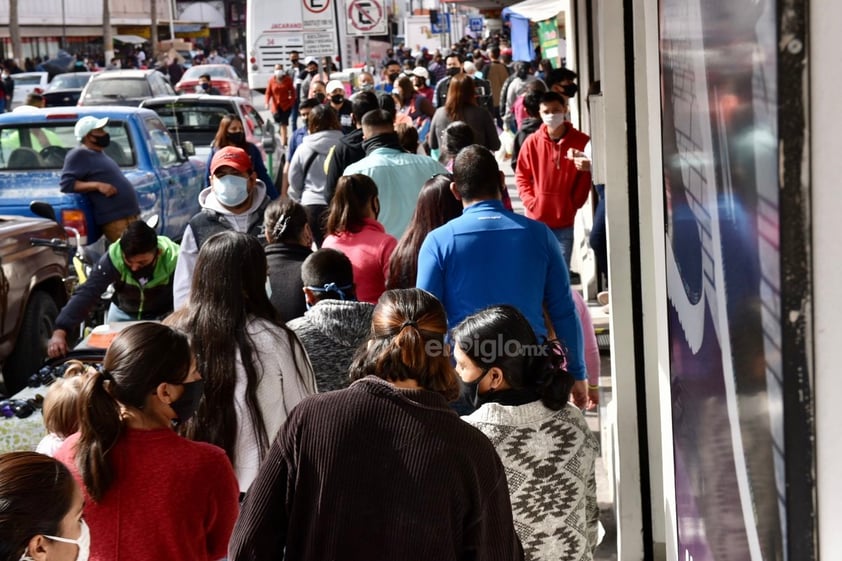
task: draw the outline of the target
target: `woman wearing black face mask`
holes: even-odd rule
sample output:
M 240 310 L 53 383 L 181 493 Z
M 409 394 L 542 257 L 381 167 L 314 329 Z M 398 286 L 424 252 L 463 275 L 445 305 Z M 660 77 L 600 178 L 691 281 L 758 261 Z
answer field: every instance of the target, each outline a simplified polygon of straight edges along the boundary
M 526 318 L 514 306 L 492 306 L 466 318 L 452 332 L 457 373 L 465 384 L 467 397 L 478 409 L 464 419 L 490 437 L 506 469 L 516 529 L 526 551 L 543 552 L 530 557 L 538 561 L 565 559 L 590 559 L 597 544 L 598 514 L 594 467 L 599 446 L 580 411 L 568 401 L 574 379 L 564 369 L 564 356 L 557 342 L 539 342 Z
M 211 162 L 216 151 L 227 146 L 234 146 L 244 149 L 250 156 L 254 170 L 258 178 L 265 185 L 267 195 L 273 200 L 279 197 L 279 192 L 268 172 L 263 160 L 262 153 L 256 145 L 246 140 L 245 128 L 242 119 L 235 115 L 225 115 L 220 121 L 215 138 L 212 143 L 206 169 L 210 169 Z
M 202 396 L 202 380 L 196 368 L 187 337 L 164 325 L 149 322 L 128 326 L 116 337 L 106 352 L 102 371 L 92 374 L 85 383 L 80 398 L 80 431 L 66 440 L 56 455 L 80 483 L 85 493 L 84 517 L 90 529 L 91 559 L 219 559 L 224 557 L 238 509 L 238 485 L 229 461 L 221 449 L 202 443 L 192 442 L 176 434 L 172 427 L 187 420 L 197 408 Z M 191 532 L 173 534 L 172 528 L 191 527 Z
M 338 80 L 330 80 L 325 88 L 329 96 L 329 102 L 330 106 L 336 113 L 339 120 L 343 135 L 352 132 L 355 128 L 353 122 L 351 102 L 347 100 L 345 96 L 346 92 L 343 83 Z

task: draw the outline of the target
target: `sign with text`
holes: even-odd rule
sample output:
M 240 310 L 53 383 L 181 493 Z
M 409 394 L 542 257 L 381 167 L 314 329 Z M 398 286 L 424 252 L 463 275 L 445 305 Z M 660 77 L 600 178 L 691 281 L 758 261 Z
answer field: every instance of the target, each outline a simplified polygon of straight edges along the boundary
M 387 22 L 386 11 L 382 0 L 353 0 L 348 5 L 347 18 L 347 34 L 352 36 L 383 35 L 387 35 Z
M 482 32 L 484 25 L 484 17 L 470 17 L 469 20 L 469 30 L 472 32 Z
M 303 50 L 306 55 L 318 58 L 327 57 L 335 57 L 339 51 L 338 44 L 335 32 L 328 30 L 317 32 L 304 32 L 303 37 Z
M 302 22 L 304 31 L 311 31 L 315 32 L 333 30 L 335 26 L 335 20 L 333 2 L 336 0 L 301 0 L 303 4 L 302 17 Z M 333 54 L 338 52 L 334 50 Z

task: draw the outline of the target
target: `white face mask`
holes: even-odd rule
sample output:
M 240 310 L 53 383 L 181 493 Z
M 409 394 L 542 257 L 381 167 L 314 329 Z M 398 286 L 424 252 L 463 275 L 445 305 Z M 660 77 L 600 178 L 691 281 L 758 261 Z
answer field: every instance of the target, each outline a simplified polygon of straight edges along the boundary
M 89 528 L 84 520 L 80 520 L 81 532 L 79 538 L 75 540 L 67 538 L 45 535 L 48 539 L 65 543 L 77 545 L 78 551 L 76 561 L 88 561 L 90 552 L 90 532 Z M 19 561 L 33 561 L 33 559 L 25 552 Z
M 563 123 L 565 119 L 565 115 L 562 113 L 553 113 L 549 114 L 541 114 L 541 117 L 544 124 L 546 124 L 549 129 L 555 129 L 559 127 Z
M 213 191 L 218 201 L 222 204 L 228 207 L 236 207 L 242 204 L 248 198 L 248 182 L 247 178 L 235 175 L 227 175 L 220 178 L 214 176 L 212 185 Z
M 285 73 L 281 70 L 276 70 L 274 73 L 275 77 L 279 79 L 283 78 L 284 74 Z

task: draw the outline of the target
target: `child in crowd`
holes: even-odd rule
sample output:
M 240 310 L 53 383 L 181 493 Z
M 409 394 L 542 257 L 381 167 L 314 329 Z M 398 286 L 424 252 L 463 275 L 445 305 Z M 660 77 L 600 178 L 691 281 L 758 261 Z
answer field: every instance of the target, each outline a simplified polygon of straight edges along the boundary
M 44 424 L 48 434 L 44 437 L 38 445 L 35 451 L 52 457 L 67 437 L 78 431 L 79 425 L 78 407 L 82 388 L 88 374 L 95 370 L 77 361 L 70 361 L 62 377 L 55 380 L 50 386 L 43 403 L 42 410 Z

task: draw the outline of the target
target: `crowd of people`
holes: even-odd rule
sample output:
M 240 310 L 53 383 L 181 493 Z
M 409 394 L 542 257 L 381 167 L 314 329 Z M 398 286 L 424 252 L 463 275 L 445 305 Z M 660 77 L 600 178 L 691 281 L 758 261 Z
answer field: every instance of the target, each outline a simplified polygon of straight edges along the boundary
M 57 459 L 24 452 L 0 455 L 0 521 L 14 518 L 16 524 L 0 524 L 0 561 L 30 559 L 373 559 L 591 560 L 598 540 L 594 464 L 599 448 L 581 412 L 598 404 L 599 354 L 587 307 L 571 284 L 569 271 L 573 216 L 591 191 L 589 139 L 566 118 L 576 75 L 570 71 L 510 62 L 498 44 L 481 51 L 421 54 L 407 59 L 399 48 L 382 66 L 379 78 L 362 72 L 353 86 L 321 75 L 319 61 L 292 53 L 290 67 L 277 67 L 264 95 L 288 151 L 283 177 L 272 178 L 241 136 L 242 124 L 233 119 L 221 124 L 208 165 L 208 184 L 178 246 L 132 215 L 137 202 L 102 161 L 106 121 L 79 121 L 76 165 L 65 172 L 61 188 L 89 196 L 111 244 L 92 277 L 62 311 L 47 353 L 61 358 L 72 344 L 72 328 L 90 310 L 103 285 L 114 283 L 113 318 L 137 321 L 119 331 L 98 368 L 74 367 L 49 392 L 43 415 L 49 432 L 40 449 Z M 497 151 L 504 128 L 519 133 L 516 180 L 526 215 L 514 213 Z M 37 493 L 48 493 L 50 509 L 40 508 Z M 91 166 L 106 175 L 89 177 Z

